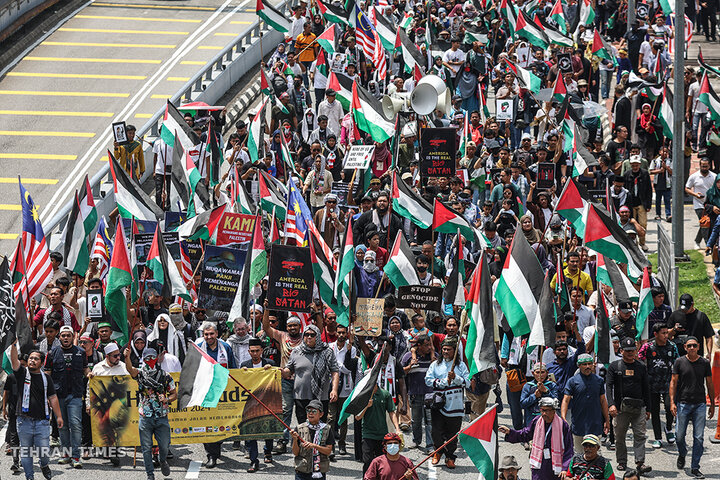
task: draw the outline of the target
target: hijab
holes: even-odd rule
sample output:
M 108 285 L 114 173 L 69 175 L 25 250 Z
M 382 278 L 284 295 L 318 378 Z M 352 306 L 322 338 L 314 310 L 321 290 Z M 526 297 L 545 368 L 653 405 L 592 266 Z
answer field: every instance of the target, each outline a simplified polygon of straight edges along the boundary
M 477 75 L 473 73 L 471 66 L 469 62 L 465 62 L 460 70 L 457 88 L 458 92 L 464 100 L 477 95 L 478 80 Z
M 521 217 L 519 222 L 523 233 L 528 241 L 529 244 L 532 245 L 541 241 L 541 236 L 537 229 L 534 228 L 532 220 L 531 215 L 526 213 Z M 531 229 L 527 231 L 522 228 L 523 220 L 530 220 Z

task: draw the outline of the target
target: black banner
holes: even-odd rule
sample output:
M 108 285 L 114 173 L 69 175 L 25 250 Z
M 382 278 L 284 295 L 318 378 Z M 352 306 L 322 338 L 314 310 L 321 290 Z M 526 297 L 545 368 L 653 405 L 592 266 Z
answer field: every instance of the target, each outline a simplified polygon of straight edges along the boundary
M 542 190 L 551 189 L 555 184 L 555 164 L 551 162 L 545 162 L 543 163 L 538 163 L 537 182 L 537 189 Z
M 396 306 L 400 308 L 422 309 L 424 310 L 441 311 L 442 297 L 443 291 L 442 287 L 432 286 L 410 285 L 399 287 L 396 302 Z
M 151 247 L 154 236 L 154 233 L 134 233 L 135 244 L 135 248 L 137 259 L 137 264 L 140 266 L 145 265 L 149 251 Z M 163 239 L 173 260 L 177 262 L 181 261 L 179 234 L 176 232 L 162 232 Z
M 198 294 L 199 298 L 198 302 L 200 306 L 208 310 L 230 312 L 242 273 L 247 252 L 242 250 L 210 245 L 206 245 L 202 268 L 202 278 Z
M 302 247 L 273 244 L 271 248 L 270 258 L 269 277 L 267 297 L 270 309 L 300 312 L 309 312 L 313 293 L 313 272 L 309 248 Z
M 420 156 L 421 160 L 421 169 L 420 174 L 424 177 L 446 177 L 455 175 L 456 155 L 456 128 L 423 128 L 421 131 L 421 152 Z
M 192 270 L 194 271 L 201 259 L 203 251 L 202 240 L 197 240 L 195 241 L 182 241 L 186 249 L 191 265 Z

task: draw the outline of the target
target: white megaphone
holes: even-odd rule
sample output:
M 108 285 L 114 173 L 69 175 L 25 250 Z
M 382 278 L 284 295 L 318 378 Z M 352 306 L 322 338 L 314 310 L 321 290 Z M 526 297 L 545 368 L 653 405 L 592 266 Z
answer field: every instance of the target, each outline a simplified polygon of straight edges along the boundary
M 408 106 L 409 94 L 407 93 L 393 93 L 395 94 L 383 96 L 381 102 L 383 113 L 386 119 L 390 121 L 394 119 L 395 115 L 400 111 L 404 109 Z
M 418 83 L 412 91 L 411 100 L 411 104 L 414 111 L 418 114 L 423 115 L 427 115 L 433 112 L 437 107 L 439 103 L 445 106 L 450 105 L 450 93 L 444 81 L 436 75 L 425 75 Z M 447 97 L 441 102 L 440 99 L 442 97 Z

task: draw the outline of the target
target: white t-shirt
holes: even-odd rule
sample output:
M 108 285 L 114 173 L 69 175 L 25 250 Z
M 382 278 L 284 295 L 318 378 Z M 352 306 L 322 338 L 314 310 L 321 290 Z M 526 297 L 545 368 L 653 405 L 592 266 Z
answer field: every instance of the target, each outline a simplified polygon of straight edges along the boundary
M 704 209 L 705 195 L 709 189 L 713 186 L 714 182 L 715 176 L 712 172 L 708 172 L 707 176 L 703 176 L 699 170 L 689 176 L 686 184 L 686 188 L 691 188 L 694 192 L 703 194 L 703 197 L 699 199 L 693 196 L 693 209 Z
M 317 69 L 316 60 L 311 65 L 310 69 L 310 73 L 314 75 L 313 82 L 313 86 L 315 89 L 319 89 L 323 90 L 327 88 L 327 77 L 318 74 Z
M 174 147 L 166 144 L 160 137 L 153 143 L 153 153 L 157 155 L 157 160 L 154 171 L 155 174 L 161 174 L 165 173 L 163 169 L 164 165 L 167 172 L 172 165 L 173 153 Z
M 700 87 L 699 82 L 695 81 L 689 87 L 688 91 L 688 95 L 692 100 L 691 104 L 692 106 L 692 114 L 704 114 L 708 112 L 708 107 L 703 103 L 699 101 Z
M 443 62 L 465 62 L 466 53 L 459 49 L 455 51 L 449 48 L 443 55 Z M 460 70 L 461 65 L 450 65 L 451 72 L 451 76 L 454 78 Z

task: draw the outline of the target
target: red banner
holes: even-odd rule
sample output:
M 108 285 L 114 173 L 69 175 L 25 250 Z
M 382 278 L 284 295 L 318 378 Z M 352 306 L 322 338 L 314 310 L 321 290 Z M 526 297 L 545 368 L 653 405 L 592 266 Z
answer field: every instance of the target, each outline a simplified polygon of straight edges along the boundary
M 216 245 L 221 246 L 235 244 L 239 244 L 251 241 L 253 232 L 255 217 L 254 215 L 225 212 L 222 217 L 219 225 L 217 231 Z

